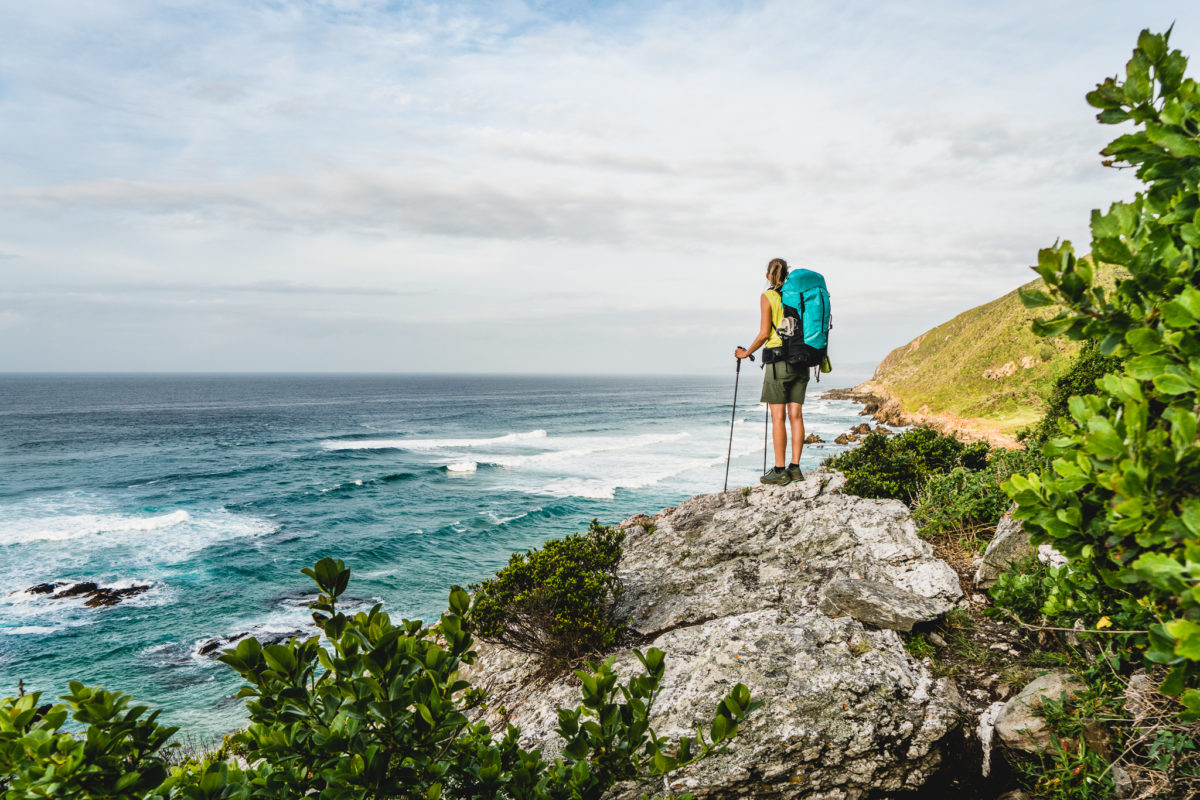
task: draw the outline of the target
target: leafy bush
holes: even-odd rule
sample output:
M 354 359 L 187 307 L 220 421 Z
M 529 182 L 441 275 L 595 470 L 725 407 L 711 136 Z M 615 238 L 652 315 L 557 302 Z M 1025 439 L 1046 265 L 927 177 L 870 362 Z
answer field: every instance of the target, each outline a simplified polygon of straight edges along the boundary
M 559 661 L 565 661 L 604 651 L 616 642 L 622 627 L 615 618 L 615 601 L 621 589 L 615 570 L 620 558 L 624 533 L 593 521 L 588 532 L 546 542 L 541 549 L 513 554 L 508 564 L 493 578 L 471 587 L 475 595 L 468 618 L 473 630 L 480 638 Z
M 1069 419 L 1069 401 L 1071 397 L 1095 394 L 1097 390 L 1096 382 L 1104 377 L 1117 371 L 1122 366 L 1122 359 L 1100 354 L 1097 342 L 1087 341 L 1073 361 L 1068 371 L 1057 379 L 1047 401 L 1045 414 L 1037 425 L 1020 433 L 1017 438 L 1027 443 L 1027 447 L 1039 446 L 1058 433 L 1060 421 Z
M 1096 260 L 1124 270 L 1112 292 L 1099 285 L 1089 259 L 1077 259 L 1069 242 L 1040 251 L 1037 269 L 1050 291 L 1023 292 L 1022 301 L 1031 308 L 1059 303 L 1065 308 L 1052 318 L 1034 325 L 1037 333 L 1096 341 L 1100 355 L 1124 359 L 1123 369 L 1098 381 L 1098 394 L 1068 400 L 1069 417 L 1044 447 L 1053 469 L 1013 477 L 1004 487 L 1018 503 L 1017 513 L 1037 542 L 1050 541 L 1071 559 L 1070 574 L 1093 576 L 1097 587 L 1091 592 L 1106 609 L 1120 609 L 1147 631 L 1134 642 L 1149 662 L 1171 667 L 1161 691 L 1181 697 L 1188 719 L 1200 718 L 1200 465 L 1197 409 L 1200 402 L 1200 84 L 1184 76 L 1187 58 L 1169 47 L 1169 36 L 1142 31 L 1123 78 L 1108 78 L 1086 97 L 1106 125 L 1132 121 L 1133 131 L 1117 137 L 1102 151 L 1111 166 L 1132 167 L 1147 187 L 1130 202 L 1113 204 L 1107 213 L 1091 212 L 1092 254 Z
M 40 692 L 3 700 L 0 704 L 0 796 L 7 798 L 69 797 L 114 800 L 142 798 L 166 781 L 169 771 L 161 751 L 178 729 L 157 724 L 158 710 L 146 716 L 147 706 L 129 707 L 130 696 L 87 687 L 73 681 L 62 705 L 42 706 Z M 70 716 L 87 730 L 82 738 L 62 730 Z
M 844 491 L 861 497 L 898 499 L 913 505 L 930 475 L 948 472 L 960 466 L 968 470 L 978 470 L 986 466 L 990 449 L 986 443 L 965 444 L 956 438 L 944 435 L 931 428 L 917 427 L 891 438 L 877 432 L 868 435 L 858 447 L 826 460 L 824 465 L 842 472 L 848 480 Z
M 127 708 L 129 697 L 73 684 L 64 704 L 40 708 L 38 694 L 0 700 L 0 792 L 7 800 L 48 797 L 211 800 L 301 798 L 505 798 L 517 800 L 598 800 L 616 781 L 660 775 L 706 757 L 736 733 L 739 725 L 758 705 L 744 685 L 737 684 L 717 706 L 707 733 L 669 741 L 655 734 L 648 722 L 664 674 L 664 654 L 655 648 L 638 655 L 645 671 L 620 684 L 610 661 L 579 671 L 583 705 L 559 711 L 558 733 L 567 741 L 561 757 L 550 762 L 518 745 L 519 730 L 510 724 L 498 739 L 483 721 L 472 722 L 467 713 L 481 704 L 484 694 L 459 678 L 459 669 L 476 658 L 462 620 L 469 601 L 465 590 L 452 589 L 449 609 L 433 627 L 405 620 L 397 627 L 379 605 L 350 617 L 337 610 L 337 600 L 347 587 L 350 573 L 342 562 L 325 559 L 306 571 L 321 589 L 313 617 L 324 637 L 262 647 L 255 639 L 246 639 L 220 657 L 248 681 L 238 695 L 247 698 L 251 725 L 229 739 L 248 767 L 219 761 L 191 762 L 166 770 L 161 751 L 175 729 L 160 726 L 144 707 Z M 77 737 L 61 730 L 71 712 L 85 730 Z
M 933 536 L 950 534 L 973 537 L 995 526 L 1011 502 L 1002 490 L 994 472 L 990 470 L 969 470 L 963 467 L 956 467 L 948 472 L 932 474 L 922 489 L 912 512 L 922 535 Z

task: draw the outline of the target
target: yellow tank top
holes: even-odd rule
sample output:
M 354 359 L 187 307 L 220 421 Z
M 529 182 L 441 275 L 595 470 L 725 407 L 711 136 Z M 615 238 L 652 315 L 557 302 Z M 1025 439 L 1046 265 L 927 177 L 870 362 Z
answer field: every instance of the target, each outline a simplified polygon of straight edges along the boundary
M 776 290 L 768 290 L 763 293 L 770 302 L 771 321 L 773 328 L 764 346 L 768 348 L 773 348 L 782 347 L 782 341 L 777 332 L 778 327 L 781 325 L 784 317 L 781 295 Z

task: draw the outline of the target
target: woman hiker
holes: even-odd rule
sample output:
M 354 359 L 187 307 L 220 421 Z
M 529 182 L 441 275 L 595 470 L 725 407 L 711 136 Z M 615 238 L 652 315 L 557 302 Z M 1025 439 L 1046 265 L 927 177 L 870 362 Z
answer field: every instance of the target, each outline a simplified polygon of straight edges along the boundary
M 775 466 L 760 477 L 760 484 L 783 485 L 804 478 L 799 463 L 805 436 L 802 408 L 809 378 L 807 369 L 789 364 L 779 359 L 783 343 L 775 329 L 783 322 L 784 314 L 780 290 L 788 274 L 788 264 L 782 259 L 772 259 L 768 264 L 766 278 L 770 288 L 762 293 L 760 300 L 760 330 L 749 348 L 737 348 L 734 355 L 739 359 L 746 358 L 765 343 L 763 355 L 764 382 L 760 400 L 769 406 L 773 432 Z M 785 460 L 787 449 L 787 421 L 790 421 L 792 440 L 792 459 L 790 463 Z

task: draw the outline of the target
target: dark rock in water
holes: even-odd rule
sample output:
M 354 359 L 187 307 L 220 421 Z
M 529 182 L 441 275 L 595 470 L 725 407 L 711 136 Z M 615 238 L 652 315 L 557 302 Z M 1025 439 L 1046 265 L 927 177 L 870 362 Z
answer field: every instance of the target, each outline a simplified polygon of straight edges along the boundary
M 75 584 L 53 595 L 52 599 L 60 599 L 90 594 L 98 591 L 100 587 L 95 583 L 89 582 Z
M 217 638 L 209 639 L 198 647 L 197 652 L 198 655 L 211 656 L 215 658 L 219 649 L 224 649 L 228 646 L 248 636 L 249 632 L 244 632 L 227 638 Z
M 207 640 L 198 646 L 196 654 L 213 658 L 217 658 L 223 650 L 227 649 L 243 639 L 252 636 L 251 632 L 243 632 L 227 637 L 218 637 Z M 282 632 L 264 632 L 253 636 L 263 646 L 278 644 L 283 644 L 293 638 L 307 638 L 315 632 L 296 629 Z
M 870 423 L 862 423 L 851 428 L 851 433 L 862 435 L 868 435 L 871 431 Z
M 857 439 L 852 437 L 844 432 L 834 439 L 834 444 L 846 445 L 851 443 Z
M 805 444 L 809 444 L 824 443 L 824 441 L 821 437 L 814 433 L 815 434 L 808 434 L 805 439 Z
M 27 590 L 30 594 L 50 595 L 49 599 L 56 600 L 80 597 L 86 597 L 85 606 L 92 607 L 101 607 L 115 605 L 125 598 L 143 593 L 150 589 L 151 584 L 135 585 L 118 589 L 102 587 L 93 582 L 85 582 L 70 584 L 56 582 L 39 584 Z
M 881 425 L 877 425 L 875 429 L 871 432 L 886 436 L 890 436 L 895 435 L 893 431 Z
M 138 595 L 145 592 L 151 587 L 147 585 L 136 585 L 120 589 L 100 588 L 93 592 L 84 605 L 90 607 L 98 607 L 111 606 L 118 603 L 124 598 Z

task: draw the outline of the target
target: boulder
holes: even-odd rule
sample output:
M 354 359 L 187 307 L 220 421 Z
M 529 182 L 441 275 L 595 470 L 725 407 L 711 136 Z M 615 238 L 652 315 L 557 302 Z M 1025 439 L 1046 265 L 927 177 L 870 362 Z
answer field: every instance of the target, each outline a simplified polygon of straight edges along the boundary
M 946 599 L 931 600 L 888 584 L 874 581 L 840 578 L 832 581 L 823 589 L 819 606 L 821 611 L 832 617 L 849 616 L 873 626 L 899 631 L 911 631 L 914 624 L 932 621 L 939 618 L 953 607 L 954 603 Z
M 857 440 L 857 437 L 852 437 L 848 434 L 844 433 L 836 437 L 834 441 L 835 444 L 844 445 L 849 444 Z
M 1020 521 L 1014 519 L 1011 514 L 1015 508 L 1015 503 L 1001 519 L 993 537 L 987 546 L 977 569 L 974 581 L 978 588 L 988 588 L 995 584 L 1000 574 L 1008 570 L 1011 565 L 1027 559 L 1036 554 L 1039 561 L 1050 566 L 1060 566 L 1067 563 L 1067 558 L 1050 544 L 1043 544 L 1035 548 L 1030 541 L 1030 536 Z
M 811 444 L 824 443 L 824 441 L 818 434 L 813 433 L 806 436 L 804 442 L 806 444 Z
M 716 704 L 733 683 L 744 682 L 765 705 L 747 720 L 727 751 L 653 784 L 617 787 L 609 796 L 617 800 L 671 792 L 694 792 L 699 797 L 864 798 L 917 789 L 939 768 L 943 739 L 960 724 L 960 698 L 949 679 L 936 680 L 922 663 L 911 658 L 895 630 L 870 628 L 851 616 L 832 617 L 820 609 L 828 586 L 868 584 L 882 609 L 884 597 L 946 609 L 962 596 L 955 573 L 919 538 L 906 506 L 896 501 L 863 499 L 838 493 L 845 480 L 838 474 L 819 470 L 785 487 L 763 487 L 695 497 L 656 519 L 654 529 L 629 519 L 619 575 L 625 588 L 618 605 L 641 649 L 657 646 L 667 654 L 662 693 L 651 715 L 656 732 L 665 736 L 693 735 L 697 724 L 707 727 Z M 555 709 L 580 703 L 578 683 L 570 673 L 545 680 L 534 657 L 483 643 L 479 659 L 463 676 L 489 691 L 489 722 L 517 724 L 524 747 L 541 747 L 548 758 L 561 751 Z M 627 678 L 641 669 L 634 653 L 625 649 L 614 654 L 614 670 Z
M 1044 719 L 1036 713 L 1046 697 L 1059 701 L 1073 696 L 1086 687 L 1066 673 L 1052 672 L 1040 677 L 1028 684 L 1015 696 L 1006 702 L 995 721 L 995 732 L 1007 747 L 1033 753 L 1049 744 L 1049 735 Z

